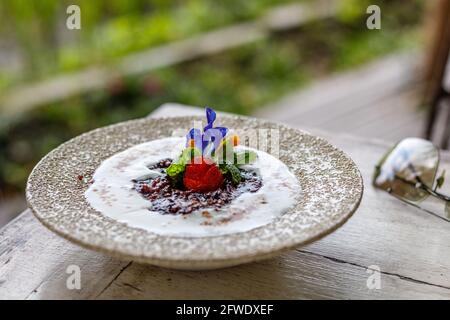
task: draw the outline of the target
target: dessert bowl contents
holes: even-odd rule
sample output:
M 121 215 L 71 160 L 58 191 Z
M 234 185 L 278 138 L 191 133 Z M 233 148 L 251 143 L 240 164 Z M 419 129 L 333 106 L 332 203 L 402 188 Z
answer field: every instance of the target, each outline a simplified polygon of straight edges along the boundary
M 247 231 L 269 223 L 287 211 L 294 204 L 300 189 L 298 181 L 282 162 L 265 152 L 239 145 L 239 138 L 224 127 L 213 127 L 216 113 L 207 107 L 207 117 L 208 123 L 203 130 L 192 128 L 186 138 L 174 137 L 159 139 L 137 145 L 114 155 L 103 162 L 96 171 L 91 184 L 85 194 L 86 199 L 93 208 L 107 216 L 134 227 L 141 228 L 159 234 L 186 237 L 196 237 L 211 236 Z
M 202 236 L 226 234 L 246 231 L 267 224 L 283 213 L 294 204 L 296 196 L 299 192 L 299 184 L 297 180 L 283 163 L 274 157 L 262 151 L 254 150 L 259 158 L 251 165 L 246 165 L 247 172 L 256 174 L 261 185 L 256 192 L 244 192 L 219 209 L 212 204 L 195 210 L 188 214 L 161 212 L 163 205 L 157 202 L 153 203 L 152 199 L 148 199 L 137 186 L 145 179 L 166 179 L 160 168 L 150 169 L 152 164 L 158 163 L 163 159 L 174 159 L 175 150 L 183 150 L 184 138 L 172 137 L 155 140 L 134 146 L 111 157 L 103 162 L 96 171 L 93 177 L 94 182 L 90 185 L 85 194 L 86 199 L 93 208 L 107 216 L 134 227 L 142 228 L 159 234 L 183 236 Z M 177 197 L 170 193 L 166 200 L 173 199 L 175 203 L 182 203 L 181 197 Z M 210 194 L 222 194 L 219 189 Z M 188 190 L 188 194 L 200 194 Z M 253 187 L 253 183 L 249 183 L 248 188 Z
M 188 189 L 180 189 L 173 186 L 169 178 L 162 176 L 135 181 L 134 188 L 146 198 L 152 202 L 152 210 L 165 214 L 169 213 L 174 214 L 189 214 L 196 210 L 210 207 L 216 209 L 220 209 L 245 192 L 256 192 L 262 187 L 262 178 L 254 171 L 249 171 L 241 170 L 242 181 L 237 185 L 233 184 L 231 180 L 226 179 L 217 189 L 212 191 L 198 192 Z M 150 170 L 157 170 L 163 174 L 170 165 L 173 159 L 165 159 L 149 167 Z

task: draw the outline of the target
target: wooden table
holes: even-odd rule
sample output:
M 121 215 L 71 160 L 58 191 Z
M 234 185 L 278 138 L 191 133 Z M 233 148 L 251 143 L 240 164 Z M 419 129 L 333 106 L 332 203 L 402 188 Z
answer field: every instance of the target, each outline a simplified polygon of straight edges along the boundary
M 201 272 L 173 271 L 126 261 L 120 261 L 101 254 L 78 247 L 55 235 L 40 224 L 28 209 L 0 231 L 0 299 L 80 299 L 84 298 L 191 299 L 265 299 L 276 298 L 297 299 L 301 298 L 376 299 L 423 299 L 427 298 L 450 299 L 450 223 L 444 221 L 405 204 L 385 193 L 374 189 L 370 182 L 374 165 L 389 146 L 385 143 L 310 131 L 326 138 L 349 154 L 359 166 L 365 182 L 365 192 L 360 208 L 346 224 L 334 233 L 312 244 L 287 253 L 276 259 L 220 270 Z M 66 288 L 67 267 L 75 264 L 81 268 L 81 290 L 70 290 Z M 203 112 L 196 109 L 167 105 L 156 111 L 152 116 L 189 114 Z M 369 289 L 367 283 L 370 272 L 367 267 L 379 266 L 380 270 L 381 289 Z M 443 165 L 450 171 L 450 155 L 444 154 Z

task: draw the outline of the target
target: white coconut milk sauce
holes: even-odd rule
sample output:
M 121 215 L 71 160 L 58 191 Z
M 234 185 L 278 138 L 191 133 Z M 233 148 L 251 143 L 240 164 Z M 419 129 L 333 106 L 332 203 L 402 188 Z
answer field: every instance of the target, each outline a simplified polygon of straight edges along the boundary
M 265 152 L 253 149 L 258 154 L 258 158 L 254 164 L 244 166 L 248 170 L 258 170 L 262 180 L 263 186 L 255 193 L 245 193 L 239 196 L 229 204 L 218 210 L 205 208 L 185 215 L 162 214 L 151 210 L 152 204 L 134 189 L 132 180 L 141 177 L 160 173 L 148 169 L 149 165 L 166 158 L 176 159 L 184 147 L 185 137 L 170 137 L 139 144 L 114 155 L 102 162 L 93 177 L 94 181 L 89 187 L 85 194 L 86 199 L 92 207 L 106 216 L 133 227 L 144 229 L 162 235 L 194 237 L 214 236 L 247 231 L 251 229 L 265 225 L 285 212 L 294 205 L 296 196 L 300 193 L 300 185 L 295 177 L 282 162 Z

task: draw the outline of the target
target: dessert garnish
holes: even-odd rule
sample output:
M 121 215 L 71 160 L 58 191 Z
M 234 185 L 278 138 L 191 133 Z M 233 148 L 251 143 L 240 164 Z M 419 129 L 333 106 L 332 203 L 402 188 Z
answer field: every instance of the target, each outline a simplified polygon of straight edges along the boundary
M 231 180 L 234 184 L 238 184 L 242 178 L 238 166 L 245 164 L 249 164 L 255 161 L 257 156 L 255 152 L 247 150 L 239 152 L 234 152 L 234 147 L 239 144 L 239 137 L 235 134 L 229 134 L 228 128 L 224 127 L 213 127 L 216 117 L 215 111 L 210 108 L 206 107 L 206 112 L 207 124 L 202 131 L 197 128 L 191 128 L 186 137 L 186 147 L 182 152 L 178 160 L 170 165 L 167 170 L 167 174 L 175 183 L 179 183 L 183 182 L 184 186 L 188 189 L 201 192 L 217 190 L 221 185 L 225 177 Z
M 177 159 L 163 159 L 148 168 L 152 170 L 159 170 L 161 176 L 135 181 L 135 189 L 152 202 L 152 210 L 164 213 L 190 213 L 196 210 L 209 207 L 218 209 L 245 192 L 255 192 L 261 188 L 262 180 L 256 171 L 245 170 L 242 166 L 252 164 L 257 158 L 257 154 L 253 151 L 246 149 L 237 150 L 239 139 L 238 135 L 233 133 L 227 127 L 213 127 L 216 119 L 216 112 L 207 106 L 206 111 L 207 124 L 203 129 L 191 128 L 186 136 L 186 144 Z

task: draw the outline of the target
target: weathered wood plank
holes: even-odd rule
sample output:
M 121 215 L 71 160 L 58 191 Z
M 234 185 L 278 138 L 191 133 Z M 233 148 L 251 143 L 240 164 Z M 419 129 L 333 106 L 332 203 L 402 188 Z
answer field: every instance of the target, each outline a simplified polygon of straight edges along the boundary
M 424 112 L 417 109 L 419 102 L 417 96 L 418 87 L 417 66 L 418 54 L 404 53 L 391 56 L 362 67 L 358 70 L 354 70 L 344 73 L 335 75 L 317 82 L 309 87 L 293 93 L 282 99 L 262 109 L 256 113 L 257 116 L 287 123 L 294 126 L 305 126 L 319 128 L 333 132 L 353 134 L 370 138 L 374 137 L 388 140 L 397 140 L 406 136 L 416 136 L 421 135 L 426 116 Z
M 293 251 L 278 258 L 263 262 L 220 270 L 197 272 L 182 272 L 162 269 L 134 263 L 122 273 L 105 292 L 98 298 L 107 299 L 115 299 L 126 298 L 141 299 L 145 298 L 158 299 L 271 299 L 373 299 L 382 298 L 386 299 L 417 298 L 444 299 L 450 297 L 450 290 L 403 279 L 395 275 L 381 274 L 381 290 L 369 290 L 366 284 L 369 275 L 365 266 L 360 266 L 341 261 L 337 261 L 315 254 Z
M 36 220 L 29 210 L 28 210 L 0 231 L 0 299 L 64 298 L 88 298 L 95 297 L 108 284 L 127 263 L 119 261 L 95 252 L 85 250 L 61 238 L 50 232 Z M 66 270 L 69 265 L 78 265 L 82 272 L 82 290 L 69 291 L 66 286 L 67 275 Z
M 387 144 L 317 132 L 350 154 L 361 170 L 365 183 L 365 194 L 360 208 L 346 224 L 334 233 L 319 241 L 295 251 L 291 251 L 273 260 L 221 270 L 202 272 L 180 272 L 116 260 L 101 254 L 83 249 L 71 244 L 48 231 L 27 211 L 0 231 L 0 298 L 35 299 L 59 298 L 64 299 L 91 298 L 294 298 L 420 298 L 450 299 L 450 224 L 411 207 L 405 205 L 385 193 L 374 190 L 370 185 L 370 178 L 374 164 L 387 148 Z M 67 277 L 66 268 L 72 264 L 80 266 L 82 290 L 68 290 L 65 285 Z M 365 286 L 369 275 L 365 270 L 372 265 L 380 266 L 382 274 L 381 290 L 370 290 Z M 174 115 L 181 109 L 167 105 L 157 115 Z M 445 154 L 444 164 L 450 168 L 450 156 Z
M 419 113 L 417 109 L 417 88 L 413 87 L 406 90 L 400 91 L 393 95 L 381 98 L 375 103 L 346 112 L 343 110 L 336 110 L 337 113 L 334 118 L 326 121 L 315 127 L 327 128 L 328 131 L 343 132 L 351 134 L 356 134 L 365 136 L 378 137 L 383 134 L 386 130 L 394 129 L 403 121 L 407 121 Z M 380 124 L 383 124 L 380 128 Z

